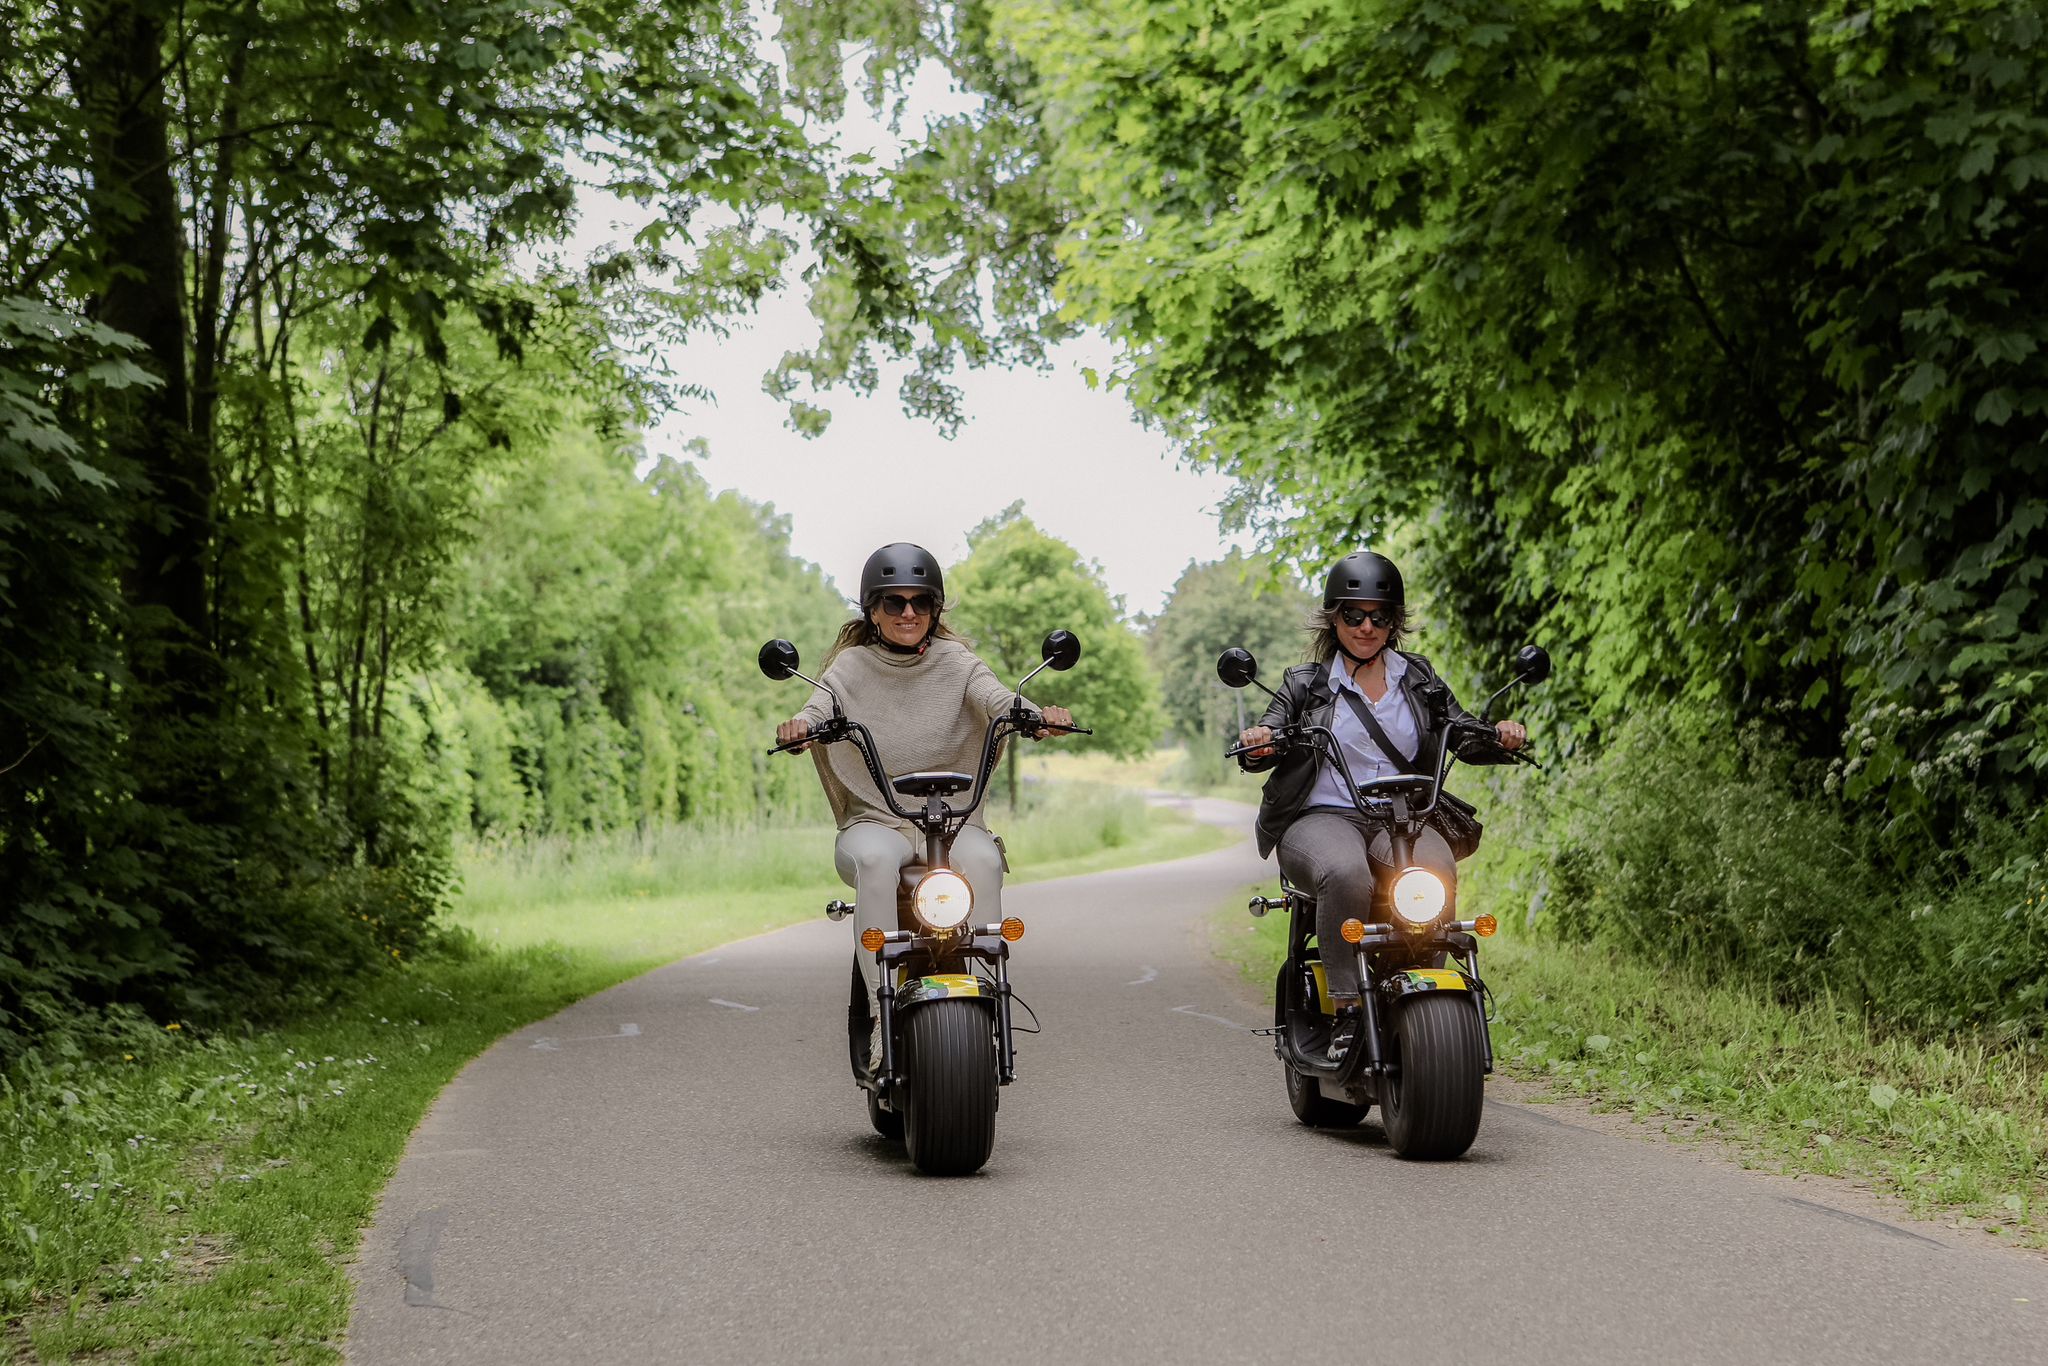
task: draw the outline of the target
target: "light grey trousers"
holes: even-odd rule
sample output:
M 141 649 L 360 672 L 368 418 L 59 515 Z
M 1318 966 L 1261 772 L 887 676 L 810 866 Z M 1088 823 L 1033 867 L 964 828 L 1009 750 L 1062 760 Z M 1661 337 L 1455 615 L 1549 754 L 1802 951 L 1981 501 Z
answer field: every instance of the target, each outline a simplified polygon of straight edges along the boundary
M 897 929 L 897 892 L 903 867 L 922 860 L 924 850 L 896 828 L 869 821 L 859 821 L 840 831 L 835 846 L 835 865 L 840 878 L 855 890 L 857 932 L 872 927 Z M 951 847 L 951 866 L 966 879 L 973 893 L 972 923 L 987 924 L 1001 920 L 1002 855 L 989 832 L 971 823 L 960 830 Z M 874 955 L 856 947 L 856 960 L 870 993 L 879 988 L 879 967 Z

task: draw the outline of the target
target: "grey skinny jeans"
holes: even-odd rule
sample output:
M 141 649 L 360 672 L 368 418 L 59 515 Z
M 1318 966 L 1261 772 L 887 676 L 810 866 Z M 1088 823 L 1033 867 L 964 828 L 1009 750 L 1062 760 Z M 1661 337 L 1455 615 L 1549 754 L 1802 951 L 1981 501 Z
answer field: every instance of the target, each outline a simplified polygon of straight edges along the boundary
M 839 832 L 835 846 L 835 865 L 840 878 L 855 890 L 857 932 L 873 927 L 891 930 L 897 929 L 897 892 L 903 867 L 922 860 L 924 850 L 896 828 L 871 821 L 858 821 Z M 1002 855 L 989 832 L 971 823 L 960 830 L 951 847 L 951 866 L 966 879 L 973 892 L 972 923 L 986 924 L 1001 920 Z M 879 988 L 879 967 L 874 956 L 856 946 L 856 960 L 870 994 Z
M 1354 810 L 1320 807 L 1303 812 L 1283 833 L 1276 850 L 1278 865 L 1287 883 L 1315 898 L 1317 932 L 1327 985 L 1332 995 L 1356 997 L 1362 991 L 1356 955 L 1340 936 L 1342 921 L 1355 917 L 1370 924 L 1374 918 L 1375 864 L 1390 870 L 1391 843 L 1386 831 Z M 1448 844 L 1435 829 L 1425 826 L 1413 852 L 1415 863 L 1455 874 L 1455 863 Z

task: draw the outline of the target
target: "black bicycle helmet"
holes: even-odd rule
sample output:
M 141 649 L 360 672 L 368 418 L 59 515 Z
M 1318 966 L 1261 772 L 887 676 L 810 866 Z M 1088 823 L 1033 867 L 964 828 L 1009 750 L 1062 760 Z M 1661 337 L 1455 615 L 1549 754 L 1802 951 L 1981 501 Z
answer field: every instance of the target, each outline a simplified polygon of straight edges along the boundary
M 860 601 L 863 608 L 871 607 L 879 594 L 887 588 L 910 587 L 927 589 L 943 604 L 944 592 L 942 571 L 939 563 L 931 553 L 919 546 L 909 543 L 893 543 L 877 550 L 866 561 L 861 575 Z
M 1373 552 L 1359 551 L 1342 558 L 1330 569 L 1326 578 L 1322 604 L 1325 611 L 1334 609 L 1338 602 L 1348 600 L 1376 601 L 1396 609 L 1405 605 L 1403 580 L 1399 570 L 1388 558 Z

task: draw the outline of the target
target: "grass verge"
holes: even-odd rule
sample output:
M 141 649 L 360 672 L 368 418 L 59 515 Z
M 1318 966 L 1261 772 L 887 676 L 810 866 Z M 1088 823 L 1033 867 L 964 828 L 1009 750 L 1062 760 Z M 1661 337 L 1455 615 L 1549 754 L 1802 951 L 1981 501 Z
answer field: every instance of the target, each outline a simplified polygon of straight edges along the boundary
M 1256 804 L 1259 796 L 1258 781 L 1218 762 L 1208 765 L 1198 763 L 1183 746 L 1157 748 L 1136 759 L 1122 759 L 1099 753 L 1041 749 L 1020 757 L 1020 773 L 1029 782 L 1100 784 L 1129 789 L 1166 791 L 1188 795 L 1218 797 Z
M 1482 965 L 1498 1006 L 1492 1035 L 1502 1070 L 1680 1136 L 1728 1140 L 1743 1163 L 1788 1173 L 1816 1173 L 1850 1178 L 1899 1198 L 1918 1216 L 1978 1229 L 2019 1246 L 2048 1247 L 2048 1069 L 2038 1055 L 1967 1035 L 1936 1039 L 1881 1033 L 1831 1001 L 1788 1007 L 1744 986 L 1651 967 L 1602 950 L 1498 938 L 1483 950 Z M 1284 951 L 1285 924 L 1278 916 L 1249 920 L 1241 899 L 1216 914 L 1211 942 L 1267 1000 Z
M 335 1361 L 351 1304 L 346 1265 L 419 1116 L 461 1067 L 499 1037 L 662 962 L 810 916 L 841 887 L 829 877 L 831 831 L 796 829 L 728 832 L 681 830 L 647 838 L 503 851 L 470 867 L 470 892 L 452 919 L 463 928 L 443 950 L 357 988 L 316 1015 L 279 1028 L 195 1037 L 181 1025 L 115 1018 L 91 1034 L 56 1040 L 0 1078 L 0 1315 L 0 1360 L 122 1359 L 149 1363 Z M 1198 853 L 1233 838 L 1123 793 L 1052 793 L 1012 820 L 998 819 L 1021 875 L 1047 877 Z

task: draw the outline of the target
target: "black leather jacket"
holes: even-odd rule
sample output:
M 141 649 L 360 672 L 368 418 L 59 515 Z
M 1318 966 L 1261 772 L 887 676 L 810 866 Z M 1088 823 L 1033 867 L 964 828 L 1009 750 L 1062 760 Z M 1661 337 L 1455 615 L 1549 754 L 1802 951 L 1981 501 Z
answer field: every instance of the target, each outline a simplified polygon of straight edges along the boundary
M 1260 759 L 1240 758 L 1240 765 L 1248 772 L 1272 771 L 1264 786 L 1255 826 L 1260 856 L 1268 856 L 1286 829 L 1303 811 L 1315 786 L 1321 759 L 1316 749 L 1299 747 Z M 1257 724 L 1272 727 L 1301 724 L 1331 728 L 1337 697 L 1329 682 L 1329 665 L 1309 662 L 1287 669 L 1275 698 Z M 1400 685 L 1425 743 L 1425 753 L 1433 752 L 1433 733 L 1447 721 L 1473 720 L 1424 657 L 1399 651 L 1408 666 Z M 1461 761 L 1477 764 L 1511 762 L 1499 749 L 1482 741 L 1470 741 L 1456 750 Z

